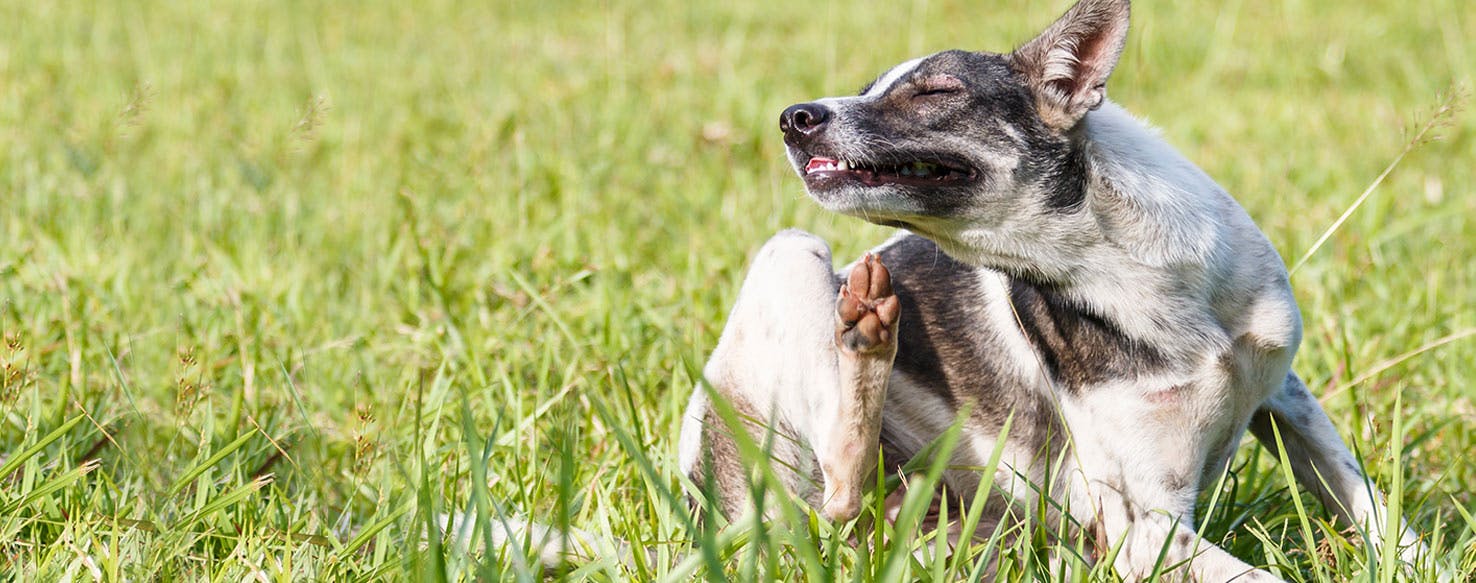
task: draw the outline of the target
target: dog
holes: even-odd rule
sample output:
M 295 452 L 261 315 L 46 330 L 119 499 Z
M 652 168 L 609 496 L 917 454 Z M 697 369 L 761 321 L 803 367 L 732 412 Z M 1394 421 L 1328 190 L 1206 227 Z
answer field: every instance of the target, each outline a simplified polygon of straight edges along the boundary
M 1247 429 L 1274 452 L 1284 453 L 1301 485 L 1378 546 L 1387 511 L 1383 499 L 1291 365 L 1302 336 L 1300 316 L 1281 257 L 1239 204 L 1214 181 L 1105 95 L 1106 82 L 1124 49 L 1129 23 L 1128 0 L 1081 0 L 1041 33 L 1009 54 L 949 50 L 896 65 L 854 96 L 825 98 L 788 107 L 779 120 L 788 157 L 811 198 L 827 210 L 902 230 L 860 260 L 835 273 L 828 244 L 804 231 L 782 231 L 760 248 L 684 415 L 679 446 L 679 465 L 729 517 L 753 511 L 750 474 L 739 454 L 742 431 L 757 440 L 774 431 L 770 466 L 790 491 L 836 522 L 856 518 L 881 450 L 890 461 L 914 456 L 962 415 L 962 436 L 950 467 L 983 466 L 998 444 L 1004 450 L 986 508 L 1036 507 L 1039 496 L 1050 495 L 1069 522 L 1118 548 L 1112 567 L 1129 580 L 1148 577 L 1161 565 L 1177 566 L 1173 576 L 1201 581 L 1279 581 L 1198 536 L 1193 525 L 1199 491 L 1218 482 Z M 974 493 L 982 477 L 975 471 L 950 469 L 942 477 L 948 493 Z M 1410 561 L 1424 550 L 1416 535 L 1402 525 L 1397 543 Z M 749 423 L 725 424 L 718 398 Z

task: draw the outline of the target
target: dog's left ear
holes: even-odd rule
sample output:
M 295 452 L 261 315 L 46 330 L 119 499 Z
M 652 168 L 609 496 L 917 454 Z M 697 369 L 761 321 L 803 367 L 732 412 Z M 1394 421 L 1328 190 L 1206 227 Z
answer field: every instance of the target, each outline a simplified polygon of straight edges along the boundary
M 1025 76 L 1035 96 L 1039 113 L 1046 123 L 1057 130 L 1066 131 L 1075 126 L 1087 112 L 1100 106 L 1105 97 L 1106 82 L 1124 47 L 1128 28 L 1130 7 L 1128 0 L 1081 0 L 1040 35 L 1019 48 L 1010 57 L 1017 70 Z

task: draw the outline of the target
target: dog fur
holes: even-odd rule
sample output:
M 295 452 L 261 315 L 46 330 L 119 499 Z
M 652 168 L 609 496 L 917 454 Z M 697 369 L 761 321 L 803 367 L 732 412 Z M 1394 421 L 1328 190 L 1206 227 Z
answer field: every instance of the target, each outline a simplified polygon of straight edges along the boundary
M 731 517 L 752 510 L 750 479 L 734 438 L 775 434 L 772 466 L 790 490 L 836 521 L 854 518 L 880 448 L 893 462 L 913 457 L 964 413 L 964 437 L 951 460 L 956 467 L 984 465 L 1010 418 L 995 498 L 986 501 L 995 522 L 1046 493 L 1086 532 L 1119 548 L 1113 567 L 1126 578 L 1146 578 L 1160 565 L 1176 566 L 1175 575 L 1201 581 L 1278 580 L 1197 536 L 1193 514 L 1197 495 L 1220 478 L 1247 428 L 1273 451 L 1281 443 L 1299 481 L 1345 522 L 1361 527 L 1375 545 L 1387 516 L 1383 500 L 1291 365 L 1302 336 L 1300 316 L 1280 256 L 1236 201 L 1141 122 L 1105 98 L 1106 81 L 1126 43 L 1129 9 L 1127 0 L 1082 0 L 1034 39 L 1008 54 L 948 51 L 898 64 L 855 96 L 828 98 L 790 107 L 781 118 L 789 158 L 813 199 L 829 210 L 905 230 L 836 274 L 826 242 L 800 231 L 782 231 L 760 249 L 685 415 L 679 448 L 681 466 Z M 981 479 L 975 471 L 949 470 L 943 480 L 949 493 L 972 493 Z M 716 397 L 750 422 L 730 428 L 712 405 Z M 1405 528 L 1397 542 L 1409 560 L 1423 550 L 1414 534 Z

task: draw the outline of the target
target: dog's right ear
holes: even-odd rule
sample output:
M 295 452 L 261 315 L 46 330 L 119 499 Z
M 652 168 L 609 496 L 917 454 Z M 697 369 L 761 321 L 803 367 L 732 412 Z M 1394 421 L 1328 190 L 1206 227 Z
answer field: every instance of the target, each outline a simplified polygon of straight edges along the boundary
M 1074 127 L 1087 112 L 1100 106 L 1105 96 L 1105 86 L 1109 75 L 1116 64 L 1125 44 L 1130 12 L 1128 0 L 1081 0 L 1040 35 L 1019 48 L 1010 56 L 1015 68 L 1024 75 L 1035 96 L 1039 114 L 1048 125 L 1064 132 Z

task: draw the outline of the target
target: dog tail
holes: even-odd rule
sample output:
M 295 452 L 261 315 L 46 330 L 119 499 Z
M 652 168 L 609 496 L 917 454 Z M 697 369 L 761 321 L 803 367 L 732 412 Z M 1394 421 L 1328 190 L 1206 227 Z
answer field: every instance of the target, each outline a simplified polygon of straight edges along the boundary
M 520 562 L 527 556 L 534 556 L 545 570 L 556 571 L 571 565 L 613 558 L 617 563 L 630 564 L 631 546 L 624 540 L 603 538 L 575 527 L 564 530 L 544 524 L 519 518 L 493 519 L 480 524 L 474 515 L 464 513 L 453 521 L 450 515 L 442 515 L 440 520 L 443 531 L 449 531 L 451 544 L 468 551 L 485 550 L 496 556 L 505 556 L 509 561 Z

